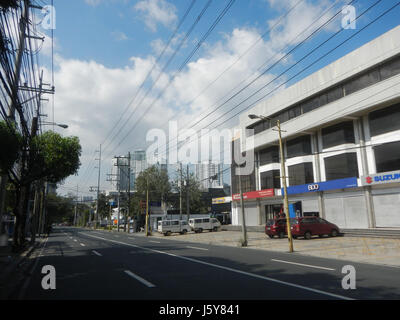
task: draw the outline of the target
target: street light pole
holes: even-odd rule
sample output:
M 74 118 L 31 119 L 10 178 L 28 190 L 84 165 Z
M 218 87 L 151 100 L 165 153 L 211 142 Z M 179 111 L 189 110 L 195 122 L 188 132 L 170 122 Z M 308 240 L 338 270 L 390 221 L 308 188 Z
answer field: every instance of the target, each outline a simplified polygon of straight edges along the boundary
M 245 219 L 245 214 L 244 203 L 242 186 L 242 182 L 240 168 L 239 166 L 239 183 L 240 199 L 241 207 L 242 225 L 242 231 L 243 239 L 242 246 L 246 247 L 247 245 L 247 233 Z
M 293 252 L 293 241 L 291 233 L 289 215 L 289 207 L 287 191 L 286 174 L 285 165 L 285 161 L 284 157 L 282 140 L 281 133 L 280 121 L 278 119 L 277 121 L 278 132 L 279 138 L 280 153 L 281 165 L 282 176 L 283 181 L 284 197 L 284 208 L 286 215 L 286 220 L 287 230 L 289 245 L 289 252 Z
M 287 230 L 289 245 L 289 252 L 293 252 L 294 251 L 293 246 L 293 238 L 291 232 L 289 214 L 289 205 L 287 191 L 286 173 L 285 166 L 285 160 L 284 156 L 282 139 L 281 134 L 280 120 L 277 120 L 277 129 L 279 138 L 280 158 L 282 178 L 283 183 L 284 195 L 284 208 L 286 219 Z M 267 120 L 271 121 L 272 119 L 268 117 L 255 115 L 253 114 L 248 115 L 249 119 L 254 119 L 259 118 L 257 119 Z

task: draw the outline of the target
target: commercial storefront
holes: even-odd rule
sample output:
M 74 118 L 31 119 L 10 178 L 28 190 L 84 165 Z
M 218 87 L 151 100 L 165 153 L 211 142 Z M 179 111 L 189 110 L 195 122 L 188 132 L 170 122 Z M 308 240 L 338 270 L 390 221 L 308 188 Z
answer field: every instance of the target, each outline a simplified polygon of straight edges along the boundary
M 362 187 L 363 186 L 371 189 L 373 210 L 374 210 L 375 223 L 376 227 L 393 228 L 400 227 L 400 171 L 393 171 L 389 172 L 386 172 L 364 176 L 360 178 Z
M 282 195 L 283 179 L 288 187 L 288 194 L 292 214 L 315 213 L 342 228 L 400 228 L 400 41 L 400 25 L 391 30 L 249 109 L 240 115 L 238 129 L 249 129 L 239 142 L 237 138 L 231 144 L 238 147 L 244 157 L 249 151 L 254 153 L 255 170 L 239 179 L 236 173 L 237 166 L 232 165 L 232 192 L 234 196 L 232 208 L 233 223 L 240 224 L 240 202 L 234 198 L 239 192 L 239 182 L 244 193 L 250 195 L 255 193 L 257 197 L 249 196 L 244 199 L 247 225 L 260 225 L 282 210 L 283 199 Z M 280 123 L 286 178 L 281 171 L 280 150 L 276 127 L 278 119 Z M 256 193 L 265 190 L 274 190 L 274 194 L 262 195 Z

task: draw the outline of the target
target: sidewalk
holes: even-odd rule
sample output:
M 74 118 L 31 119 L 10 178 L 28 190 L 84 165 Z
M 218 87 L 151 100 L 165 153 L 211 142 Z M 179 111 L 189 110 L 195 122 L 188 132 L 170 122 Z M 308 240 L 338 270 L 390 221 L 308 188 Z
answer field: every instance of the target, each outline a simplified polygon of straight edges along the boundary
M 12 290 L 18 285 L 18 281 L 25 266 L 28 261 L 27 260 L 37 246 L 42 240 L 38 237 L 34 245 L 28 244 L 25 249 L 21 252 L 16 253 L 12 251 L 12 239 L 9 239 L 8 246 L 4 246 L 0 247 L 0 299 L 7 299 Z M 31 239 L 27 238 L 28 242 Z
M 305 240 L 301 238 L 294 240 L 294 248 L 295 254 L 299 254 L 358 262 L 400 267 L 400 239 L 373 238 L 361 237 L 348 237 L 344 236 L 335 238 L 327 237 L 314 237 L 310 240 Z M 214 245 L 233 246 L 240 247 L 239 241 L 243 234 L 239 231 L 229 231 L 209 232 L 205 231 L 202 233 L 194 233 L 190 232 L 185 235 L 173 234 L 169 236 L 165 236 L 157 232 L 153 232 L 151 237 L 177 240 Z M 288 252 L 288 238 L 279 239 L 277 238 L 271 239 L 264 234 L 259 232 L 247 232 L 248 242 L 248 247 L 243 249 L 257 249 L 281 252 Z M 144 235 L 143 231 L 142 233 L 134 233 L 134 235 Z

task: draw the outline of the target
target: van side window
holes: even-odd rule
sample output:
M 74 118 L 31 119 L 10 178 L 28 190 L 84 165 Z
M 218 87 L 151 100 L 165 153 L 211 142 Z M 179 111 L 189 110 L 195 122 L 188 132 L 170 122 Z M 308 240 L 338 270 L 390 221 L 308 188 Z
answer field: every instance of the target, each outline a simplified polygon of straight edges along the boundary
M 187 225 L 187 222 L 186 221 L 182 221 L 181 224 L 182 225 Z
M 179 221 L 172 221 L 172 225 L 179 225 Z
M 203 219 L 204 224 L 205 223 L 207 223 L 211 220 L 207 218 L 205 219 Z
M 202 219 L 195 219 L 194 222 L 197 223 L 202 223 Z

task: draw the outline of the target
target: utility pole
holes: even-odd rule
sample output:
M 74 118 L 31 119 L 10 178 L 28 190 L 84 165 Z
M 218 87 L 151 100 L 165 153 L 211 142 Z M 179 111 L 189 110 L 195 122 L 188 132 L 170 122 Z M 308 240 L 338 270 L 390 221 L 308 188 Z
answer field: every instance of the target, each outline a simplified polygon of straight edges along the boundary
M 78 201 L 79 197 L 78 196 L 78 187 L 79 187 L 77 183 L 76 200 L 75 205 L 74 220 L 74 226 L 76 226 L 77 213 Z
M 286 219 L 287 230 L 289 245 L 289 252 L 293 252 L 293 240 L 291 232 L 289 214 L 289 205 L 288 201 L 286 175 L 285 164 L 285 160 L 284 156 L 282 139 L 281 132 L 280 120 L 276 120 L 277 129 L 271 129 L 278 132 L 279 142 L 280 156 L 281 170 L 283 185 L 284 193 L 284 208 Z M 268 117 L 252 114 L 247 116 L 251 119 L 260 119 L 265 120 L 272 121 L 272 119 Z
M 190 205 L 189 200 L 190 202 L 189 188 L 190 184 L 189 183 L 189 164 L 187 164 L 187 180 L 186 187 L 187 207 L 187 221 L 189 221 L 190 217 Z
M 146 197 L 146 212 L 145 229 L 146 229 L 145 232 L 146 236 L 149 236 L 149 228 L 148 224 L 149 212 L 149 196 L 148 198 L 149 192 L 149 187 L 148 174 L 147 176 L 147 180 Z
M 115 174 L 114 174 L 111 173 L 106 175 L 110 177 L 106 179 L 108 180 L 106 181 L 112 182 L 116 182 L 117 184 L 117 188 L 118 186 L 119 181 L 118 174 L 119 173 Z M 111 203 L 110 206 L 110 220 L 113 226 L 113 221 L 111 221 L 111 213 L 112 209 L 111 208 Z M 119 208 L 119 198 L 118 200 L 118 210 Z M 118 218 L 118 222 L 119 224 L 119 220 Z M 116 178 L 113 178 L 114 177 Z
M 247 232 L 246 227 L 245 216 L 244 201 L 243 196 L 242 183 L 240 167 L 239 168 L 239 184 L 240 198 L 241 208 L 242 226 L 242 231 L 243 239 L 242 246 L 248 247 L 247 246 L 248 243 L 247 238 Z
M 129 234 L 130 230 L 130 222 L 129 224 L 130 216 L 130 212 L 131 194 L 131 154 L 129 150 L 128 155 L 128 198 L 127 211 L 128 229 L 127 231 Z
M 286 220 L 287 230 L 289 245 L 289 251 L 293 253 L 293 240 L 290 227 L 289 212 L 289 208 L 287 190 L 286 176 L 285 163 L 281 133 L 280 121 L 278 119 L 277 121 L 277 125 L 279 137 L 280 154 L 281 162 L 281 167 L 283 183 L 284 193 L 284 208 L 286 215 Z
M 98 213 L 99 207 L 99 203 L 100 185 L 101 165 L 101 145 L 100 143 L 100 148 L 98 152 L 99 152 L 99 158 L 95 160 L 97 160 L 99 161 L 98 166 L 98 175 L 97 192 L 96 209 L 95 221 L 94 225 L 94 229 L 97 229 Z
M 179 182 L 180 198 L 180 220 L 182 220 L 182 186 L 183 188 L 182 181 L 182 164 L 180 161 L 180 178 Z
M 9 109 L 8 118 L 15 124 L 15 112 L 18 102 L 18 93 L 20 77 L 22 61 L 23 54 L 25 50 L 26 27 L 29 17 L 29 0 L 25 0 L 23 9 L 20 20 L 19 41 L 19 47 L 17 50 L 17 54 L 14 72 L 13 82 L 11 86 L 12 91 L 11 94 L 11 100 Z M 0 186 L 0 235 L 2 232 L 2 218 L 4 209 L 6 189 L 6 186 L 8 182 L 8 175 L 4 173 L 1 177 Z

